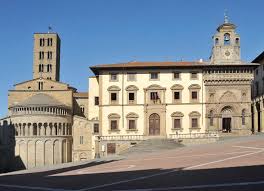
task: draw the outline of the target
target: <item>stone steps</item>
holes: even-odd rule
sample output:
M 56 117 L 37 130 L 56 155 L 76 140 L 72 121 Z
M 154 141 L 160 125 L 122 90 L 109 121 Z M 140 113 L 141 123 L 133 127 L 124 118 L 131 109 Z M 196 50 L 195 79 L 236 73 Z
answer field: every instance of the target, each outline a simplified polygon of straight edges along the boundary
M 153 138 L 155 139 L 150 139 L 143 141 L 128 149 L 120 153 L 120 155 L 125 155 L 125 156 L 138 154 L 149 153 L 153 153 L 158 151 L 174 149 L 178 148 L 183 146 L 183 145 L 174 140 L 165 139 L 157 138 Z

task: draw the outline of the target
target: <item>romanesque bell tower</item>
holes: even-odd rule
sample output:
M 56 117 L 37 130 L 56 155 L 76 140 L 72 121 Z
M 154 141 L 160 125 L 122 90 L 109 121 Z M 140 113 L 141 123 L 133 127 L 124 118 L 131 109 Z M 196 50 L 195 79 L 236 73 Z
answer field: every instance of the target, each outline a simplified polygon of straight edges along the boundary
M 214 64 L 240 64 L 241 60 L 240 53 L 240 39 L 239 35 L 235 32 L 236 27 L 234 24 L 230 23 L 227 16 L 225 15 L 224 23 L 217 28 L 217 32 L 213 37 L 213 43 L 214 43 L 212 51 L 211 59 L 211 63 Z
M 40 78 L 51 79 L 49 80 L 59 81 L 60 75 L 60 39 L 57 33 L 53 33 L 47 32 L 49 33 L 35 33 L 34 36 L 34 46 L 33 75 L 33 79 Z

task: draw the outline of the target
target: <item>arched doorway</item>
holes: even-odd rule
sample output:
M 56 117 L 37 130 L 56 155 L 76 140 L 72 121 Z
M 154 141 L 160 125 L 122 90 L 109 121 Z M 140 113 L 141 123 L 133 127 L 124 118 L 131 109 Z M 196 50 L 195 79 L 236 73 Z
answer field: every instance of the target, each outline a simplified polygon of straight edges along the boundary
M 222 132 L 229 133 L 231 132 L 232 124 L 232 115 L 233 111 L 231 107 L 229 106 L 227 106 L 223 108 L 221 114 L 222 112 Z
M 149 135 L 160 135 L 160 116 L 156 113 L 154 113 L 150 115 L 149 120 Z

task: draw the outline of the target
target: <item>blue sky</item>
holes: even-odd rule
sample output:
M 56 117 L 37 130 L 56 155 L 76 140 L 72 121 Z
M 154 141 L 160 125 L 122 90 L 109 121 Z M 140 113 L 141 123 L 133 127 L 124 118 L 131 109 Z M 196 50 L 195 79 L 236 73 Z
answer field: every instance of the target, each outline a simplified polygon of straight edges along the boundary
M 260 0 L 144 0 L 49 0 L 42 1 L 38 0 L 0 0 L 0 60 L 1 64 L 0 87 L 0 116 L 5 116 L 7 112 L 7 100 L 8 90 L 13 89 L 13 84 L 32 79 L 33 37 L 33 32 L 47 32 L 49 24 L 60 36 L 62 41 L 61 46 L 61 81 L 68 83 L 81 91 L 87 91 L 88 85 L 88 76 L 92 75 L 89 66 L 98 64 L 124 62 L 135 60 L 140 61 L 170 61 L 207 59 L 210 55 L 212 44 L 212 37 L 218 25 L 223 22 L 224 9 L 227 9 L 231 21 L 238 26 L 237 31 L 241 36 L 241 45 L 242 59 L 249 62 L 264 50 L 264 27 L 263 22 L 264 14 L 263 10 L 264 1 Z

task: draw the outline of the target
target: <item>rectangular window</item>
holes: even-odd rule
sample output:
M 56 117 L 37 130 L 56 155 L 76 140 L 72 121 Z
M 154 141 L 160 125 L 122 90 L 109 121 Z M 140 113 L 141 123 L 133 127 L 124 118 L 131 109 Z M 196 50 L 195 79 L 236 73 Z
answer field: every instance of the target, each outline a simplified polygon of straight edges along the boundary
M 198 128 L 198 119 L 196 118 L 192 118 L 192 128 Z
M 45 44 L 45 39 L 41 38 L 40 41 L 40 45 L 42 48 Z
M 128 73 L 127 75 L 128 81 L 136 81 L 136 73 Z
M 111 128 L 110 126 L 111 130 L 117 130 L 118 129 L 117 124 L 117 120 L 111 120 Z
M 80 144 L 83 144 L 83 136 L 80 136 Z
M 111 93 L 111 101 L 117 101 L 117 93 Z
M 178 72 L 174 72 L 173 75 L 173 79 L 180 79 L 180 73 Z
M 198 76 L 197 72 L 192 72 L 191 75 L 191 79 L 197 79 L 198 77 Z
M 99 105 L 99 97 L 97 96 L 95 97 L 94 98 L 94 105 Z
M 118 81 L 118 74 L 116 73 L 111 73 L 110 76 L 110 81 Z
M 40 60 L 44 59 L 44 53 L 45 52 L 41 51 L 39 53 L 39 58 Z
M 52 58 L 52 53 L 53 52 L 49 51 L 47 53 L 47 59 L 51 60 Z
M 47 40 L 48 42 L 48 46 L 52 46 L 52 38 L 48 38 Z
M 159 75 L 159 73 L 157 72 L 151 72 L 150 74 L 150 78 L 151 80 L 155 80 L 158 79 Z
M 174 119 L 174 128 L 177 129 L 181 128 L 181 120 L 179 119 Z
M 94 133 L 99 133 L 99 124 L 98 123 L 94 123 Z
M 158 100 L 159 99 L 158 92 L 150 92 L 150 99 L 153 100 Z
M 133 130 L 136 129 L 136 125 L 135 120 L 129 120 L 129 130 Z
M 193 100 L 197 100 L 198 98 L 198 92 L 197 91 L 193 91 L 191 92 L 192 96 L 191 94 Z
M 43 90 L 43 82 L 38 82 L 38 88 L 39 90 Z
M 179 100 L 180 98 L 180 92 L 174 92 L 174 100 Z
M 134 101 L 135 99 L 135 94 L 133 93 L 129 93 L 129 101 Z

